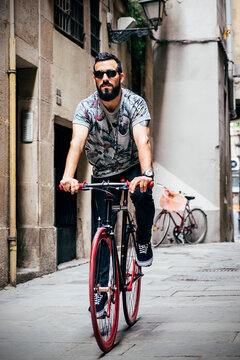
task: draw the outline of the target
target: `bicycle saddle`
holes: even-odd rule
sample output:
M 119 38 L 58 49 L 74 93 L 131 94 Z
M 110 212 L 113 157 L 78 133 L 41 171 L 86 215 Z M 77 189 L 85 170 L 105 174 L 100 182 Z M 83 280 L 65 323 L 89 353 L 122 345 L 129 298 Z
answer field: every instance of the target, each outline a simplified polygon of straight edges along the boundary
M 190 201 L 191 200 L 195 199 L 195 196 L 185 196 L 186 199 Z

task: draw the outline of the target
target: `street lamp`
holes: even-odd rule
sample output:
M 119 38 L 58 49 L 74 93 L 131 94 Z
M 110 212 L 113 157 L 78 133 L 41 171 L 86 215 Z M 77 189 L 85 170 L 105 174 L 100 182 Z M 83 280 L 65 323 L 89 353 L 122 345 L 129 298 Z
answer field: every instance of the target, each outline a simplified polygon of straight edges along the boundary
M 240 233 L 240 135 L 238 135 L 238 143 L 235 144 L 236 148 L 236 155 L 238 159 L 238 181 L 239 179 L 238 185 L 239 183 L 238 190 L 238 225 L 239 235 Z
M 135 35 L 141 37 L 148 34 L 152 30 L 157 30 L 159 25 L 161 25 L 165 11 L 165 4 L 166 0 L 140 0 L 139 2 L 143 8 L 144 13 L 147 19 L 151 26 L 143 28 L 132 28 L 130 27 L 134 21 L 134 18 L 121 18 L 118 20 L 123 20 L 121 23 L 124 24 L 124 20 L 126 19 L 126 27 L 119 29 L 112 29 L 112 16 L 110 12 L 108 12 L 107 17 L 107 26 L 108 32 L 109 44 L 114 43 L 118 44 L 123 42 L 127 40 L 130 36 Z
M 164 1 L 160 0 L 159 1 L 149 0 L 140 0 L 139 2 L 143 8 L 145 15 L 147 19 L 155 30 L 157 30 L 158 26 L 162 23 L 165 7 L 165 0 Z

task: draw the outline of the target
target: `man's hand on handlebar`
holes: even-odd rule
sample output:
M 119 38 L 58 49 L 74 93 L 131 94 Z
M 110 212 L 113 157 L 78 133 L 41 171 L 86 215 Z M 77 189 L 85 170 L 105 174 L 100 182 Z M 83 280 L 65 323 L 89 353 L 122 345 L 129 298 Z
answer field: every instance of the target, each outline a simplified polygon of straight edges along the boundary
M 148 186 L 152 180 L 150 177 L 144 176 L 138 176 L 140 177 L 136 177 L 130 182 L 129 189 L 130 193 L 134 193 L 136 187 L 139 187 L 141 193 L 146 192 L 148 187 Z
M 60 182 L 60 183 L 62 186 L 64 191 L 69 192 L 73 195 L 78 192 L 79 188 L 79 185 L 78 180 L 75 179 L 70 177 L 66 177 L 68 178 L 63 178 Z

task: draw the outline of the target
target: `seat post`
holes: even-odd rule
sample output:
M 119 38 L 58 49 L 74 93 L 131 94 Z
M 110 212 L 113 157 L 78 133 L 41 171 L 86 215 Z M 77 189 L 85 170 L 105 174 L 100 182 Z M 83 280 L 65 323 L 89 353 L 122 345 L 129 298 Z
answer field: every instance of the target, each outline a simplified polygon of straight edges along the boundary
M 111 219 L 112 207 L 112 201 L 113 203 L 112 195 L 110 194 L 106 194 L 105 203 L 106 201 L 105 212 L 105 224 L 110 226 L 111 225 L 112 225 Z

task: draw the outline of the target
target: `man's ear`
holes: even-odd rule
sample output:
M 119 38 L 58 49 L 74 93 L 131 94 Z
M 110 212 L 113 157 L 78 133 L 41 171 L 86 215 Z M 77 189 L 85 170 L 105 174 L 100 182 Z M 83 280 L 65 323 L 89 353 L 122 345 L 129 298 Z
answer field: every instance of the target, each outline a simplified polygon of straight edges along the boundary
M 122 73 L 120 75 L 120 82 L 122 83 L 124 81 L 125 75 L 126 74 Z

